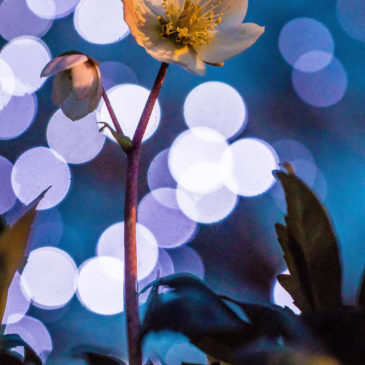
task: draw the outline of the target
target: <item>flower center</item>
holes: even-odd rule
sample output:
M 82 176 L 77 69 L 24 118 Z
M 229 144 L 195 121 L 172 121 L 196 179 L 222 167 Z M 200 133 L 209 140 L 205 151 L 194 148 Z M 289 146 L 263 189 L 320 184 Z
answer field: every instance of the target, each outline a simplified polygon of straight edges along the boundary
M 165 17 L 159 16 L 158 18 L 161 25 L 161 34 L 162 38 L 172 40 L 176 43 L 180 43 L 185 45 L 196 46 L 207 44 L 214 38 L 215 29 L 221 21 L 222 13 L 218 12 L 217 8 L 221 5 L 221 1 L 211 0 L 205 0 L 203 5 L 200 4 L 200 0 L 184 0 L 181 6 L 177 5 L 180 0 L 161 0 L 165 11 Z

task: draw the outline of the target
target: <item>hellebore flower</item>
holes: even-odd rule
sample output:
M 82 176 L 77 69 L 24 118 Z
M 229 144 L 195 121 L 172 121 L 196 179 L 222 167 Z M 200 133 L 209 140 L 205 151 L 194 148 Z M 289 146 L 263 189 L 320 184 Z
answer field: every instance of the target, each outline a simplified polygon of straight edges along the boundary
M 242 23 L 247 11 L 248 0 L 122 0 L 124 7 L 124 17 L 130 29 L 138 44 L 145 48 L 151 56 L 162 62 L 178 64 L 197 74 L 205 74 L 205 63 L 217 66 L 223 66 L 224 61 L 237 55 L 252 45 L 260 36 L 264 32 L 264 28 L 253 23 Z
M 55 104 L 59 106 L 65 115 L 72 120 L 79 120 L 95 110 L 101 98 L 103 89 L 100 71 L 98 67 L 98 63 L 84 54 L 72 51 L 63 54 L 50 61 L 44 68 L 41 73 L 41 77 L 47 77 L 56 74 L 53 85 L 52 94 L 52 99 Z

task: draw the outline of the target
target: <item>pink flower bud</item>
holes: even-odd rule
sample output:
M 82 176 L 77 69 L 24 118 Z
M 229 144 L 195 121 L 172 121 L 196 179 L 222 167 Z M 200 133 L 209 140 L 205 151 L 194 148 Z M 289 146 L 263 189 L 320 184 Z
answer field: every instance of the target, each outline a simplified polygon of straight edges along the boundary
M 98 105 L 101 98 L 103 89 L 100 71 L 98 67 L 98 63 L 86 55 L 75 51 L 71 51 L 63 54 L 50 61 L 42 70 L 41 77 L 46 77 L 56 74 L 53 85 L 52 96 L 53 102 L 60 107 L 64 114 L 69 118 L 74 121 L 82 118 L 95 110 Z

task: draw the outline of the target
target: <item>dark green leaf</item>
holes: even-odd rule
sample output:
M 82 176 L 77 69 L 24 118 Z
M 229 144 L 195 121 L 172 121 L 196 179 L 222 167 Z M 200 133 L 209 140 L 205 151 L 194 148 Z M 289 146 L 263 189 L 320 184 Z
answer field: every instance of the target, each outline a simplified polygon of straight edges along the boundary
M 312 310 L 311 309 L 311 305 L 310 307 L 304 295 L 302 289 L 301 291 L 300 283 L 293 278 L 292 275 L 284 274 L 279 274 L 281 275 L 277 275 L 277 279 L 280 284 L 291 296 L 293 298 L 294 304 L 304 312 Z
M 365 315 L 364 311 L 359 310 L 354 307 L 347 307 L 343 306 L 332 310 L 328 310 L 323 312 L 309 313 L 304 314 L 303 318 L 306 322 L 313 333 L 324 343 L 330 354 L 337 358 L 343 365 L 356 365 L 365 364 Z
M 289 343 L 304 346 L 310 347 L 314 350 L 317 346 L 318 341 L 312 337 L 311 333 L 307 329 L 305 325 L 300 318 L 296 315 L 288 308 L 284 308 L 270 303 L 262 304 L 242 303 L 225 296 L 221 296 L 222 299 L 229 301 L 239 306 L 247 316 L 251 323 L 260 334 L 263 337 L 275 340 L 282 338 Z
M 284 253 L 284 258 L 287 264 L 290 274 L 284 276 L 280 275 L 277 277 L 279 282 L 291 295 L 297 307 L 304 311 L 309 311 L 313 307 L 310 284 L 306 282 L 308 276 L 307 273 L 307 269 L 305 266 L 306 262 L 302 251 L 299 245 L 293 239 L 289 241 L 287 227 L 280 224 L 276 224 L 275 227 L 280 245 Z
M 319 310 L 333 308 L 342 305 L 341 292 L 341 269 L 337 241 L 326 213 L 320 202 L 309 188 L 295 175 L 277 171 L 276 175 L 284 188 L 287 205 L 286 230 L 279 226 L 279 236 L 285 258 L 293 276 L 290 286 L 298 290 L 298 285 L 305 298 L 303 311 L 308 311 L 307 304 L 313 310 Z
M 361 284 L 358 295 L 358 304 L 361 309 L 365 310 L 365 271 L 364 271 L 362 279 Z
M 171 330 L 182 333 L 189 338 L 191 342 L 205 353 L 231 364 L 235 358 L 235 352 L 247 343 L 256 339 L 258 335 L 254 327 L 240 319 L 235 312 L 231 309 L 199 279 L 189 274 L 175 274 L 160 279 L 154 283 L 149 297 L 147 310 L 142 325 L 141 339 L 151 331 Z M 169 292 L 158 294 L 158 286 L 166 286 L 170 288 Z

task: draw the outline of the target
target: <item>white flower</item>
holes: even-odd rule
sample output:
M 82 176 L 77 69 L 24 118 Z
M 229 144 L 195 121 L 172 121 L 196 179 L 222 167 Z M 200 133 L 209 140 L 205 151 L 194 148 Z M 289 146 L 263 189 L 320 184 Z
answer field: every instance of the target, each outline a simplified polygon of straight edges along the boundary
M 237 55 L 252 45 L 260 36 L 264 32 L 264 28 L 253 23 L 242 23 L 247 11 L 248 0 L 122 0 L 124 5 L 124 16 L 131 32 L 139 45 L 143 46 L 150 55 L 162 62 L 178 64 L 197 74 L 205 74 L 205 63 L 222 66 L 224 61 Z
M 50 61 L 44 68 L 40 77 L 45 77 L 56 74 L 53 85 L 52 94 L 53 102 L 60 107 L 65 115 L 72 120 L 79 120 L 95 110 L 98 105 L 101 98 L 103 89 L 100 72 L 97 62 L 85 55 L 75 51 L 71 51 L 63 54 Z

